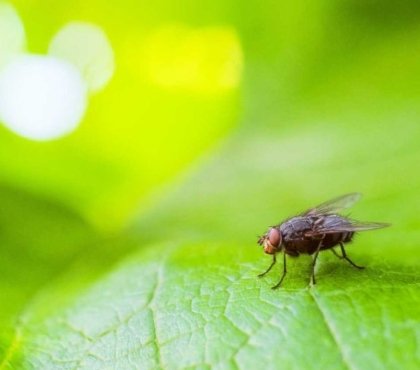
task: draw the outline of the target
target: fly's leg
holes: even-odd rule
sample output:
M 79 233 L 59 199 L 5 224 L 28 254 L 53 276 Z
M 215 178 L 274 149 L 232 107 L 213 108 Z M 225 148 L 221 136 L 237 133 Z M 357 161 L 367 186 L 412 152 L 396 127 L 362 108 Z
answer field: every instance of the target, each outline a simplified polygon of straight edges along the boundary
M 284 259 L 283 268 L 283 274 L 280 280 L 276 285 L 272 287 L 272 289 L 276 289 L 279 288 L 283 280 L 286 275 L 287 271 L 286 262 L 286 253 L 283 252 L 283 261 Z
M 272 268 L 275 265 L 276 261 L 276 256 L 277 255 L 273 254 L 273 260 L 272 262 L 266 271 L 258 275 L 259 278 L 260 276 L 260 278 L 266 275 Z
M 341 256 L 337 253 L 338 252 L 333 249 L 335 248 L 332 248 L 330 249 L 335 256 L 341 259 L 344 257 L 342 256 Z
M 342 258 L 343 258 L 348 261 L 351 265 L 359 269 L 363 269 L 366 267 L 356 265 L 355 263 L 350 260 L 345 251 L 343 243 L 340 243 L 341 250 L 342 254 Z
M 312 283 L 314 285 L 316 284 L 315 273 L 315 267 L 319 252 L 319 249 L 318 249 L 315 254 L 312 265 L 312 271 L 310 283 Z
M 316 263 L 320 250 L 322 244 L 322 240 L 321 239 L 317 248 L 313 259 L 312 268 L 312 272 L 310 281 L 310 285 L 311 283 L 314 285 L 316 284 L 315 273 L 315 269 Z

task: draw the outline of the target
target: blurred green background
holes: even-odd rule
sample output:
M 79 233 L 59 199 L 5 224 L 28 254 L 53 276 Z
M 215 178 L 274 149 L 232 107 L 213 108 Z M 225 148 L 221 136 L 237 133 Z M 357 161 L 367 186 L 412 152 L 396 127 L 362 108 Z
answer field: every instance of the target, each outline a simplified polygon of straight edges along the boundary
M 255 244 L 255 236 L 287 216 L 340 194 L 355 191 L 365 193 L 365 198 L 351 216 L 366 220 L 392 222 L 393 228 L 361 237 L 350 254 L 363 265 L 379 266 L 384 275 L 375 274 L 375 267 L 366 278 L 374 280 L 369 290 L 393 281 L 386 271 L 400 271 L 395 297 L 412 310 L 395 308 L 395 315 L 383 319 L 399 323 L 389 329 L 390 339 L 378 330 L 371 333 L 371 338 L 388 338 L 366 359 L 344 368 L 380 368 L 384 349 L 389 348 L 391 364 L 415 368 L 420 360 L 412 346 L 420 332 L 418 297 L 420 178 L 420 3 L 416 1 L 344 1 L 322 0 L 316 2 L 198 1 L 61 1 L 16 0 L 0 2 L 0 95 L 5 97 L 10 88 L 1 79 L 8 65 L 25 52 L 69 61 L 86 84 L 86 109 L 71 131 L 43 140 L 20 135 L 1 114 L 7 103 L 0 104 L 0 214 L 0 313 L 2 368 L 46 368 L 51 361 L 51 368 L 136 368 L 123 364 L 76 361 L 74 353 L 60 363 L 67 346 L 78 348 L 80 340 L 59 335 L 70 328 L 67 318 L 82 307 L 85 323 L 99 321 L 105 326 L 107 307 L 88 310 L 95 297 L 74 308 L 73 303 L 132 253 L 146 253 L 134 259 L 146 267 L 121 279 L 122 285 L 135 279 L 146 285 L 149 264 L 160 260 L 159 248 L 172 243 L 181 256 L 170 264 L 179 276 L 190 267 L 198 281 L 214 273 L 214 264 L 230 268 L 255 263 L 252 277 L 269 262 Z M 51 42 L 65 25 L 75 21 L 101 29 L 103 48 L 84 31 L 52 48 Z M 199 367 L 195 361 L 182 363 L 160 350 L 161 363 L 148 362 L 154 355 L 137 358 L 139 368 L 172 368 Z M 260 361 L 284 360 L 287 368 L 312 367 L 311 361 L 293 363 L 294 352 L 291 347 L 291 363 L 281 350 Z M 357 336 L 369 327 L 369 323 L 357 332 L 342 331 L 350 338 L 350 351 L 370 347 Z M 291 289 L 305 287 L 302 262 L 292 266 Z M 245 281 L 241 287 L 267 291 L 271 283 Z M 225 362 L 219 356 L 220 368 L 247 368 L 248 361 Z M 341 278 L 345 286 L 358 271 L 348 271 Z M 339 359 L 332 359 L 324 368 L 340 368 Z M 99 89 L 90 87 L 97 77 L 105 81 Z M 360 313 L 352 312 L 349 327 L 355 324 Z M 341 286 L 325 283 L 326 289 L 335 292 Z M 74 328 L 88 337 L 89 328 Z M 19 36 L 19 22 L 23 25 L 25 37 Z M 368 309 L 364 314 L 378 316 Z M 409 354 L 402 357 L 404 345 Z M 132 282 L 133 291 L 141 289 Z M 218 281 L 213 288 L 224 287 Z

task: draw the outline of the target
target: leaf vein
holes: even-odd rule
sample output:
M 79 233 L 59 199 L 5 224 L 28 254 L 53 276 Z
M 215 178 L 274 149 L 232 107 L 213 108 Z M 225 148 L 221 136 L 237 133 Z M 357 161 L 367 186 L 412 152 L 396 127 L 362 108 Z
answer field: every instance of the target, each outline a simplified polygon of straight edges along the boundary
M 322 308 L 320 303 L 316 295 L 317 294 L 313 292 L 311 288 L 309 288 L 309 294 L 312 298 L 322 317 L 326 327 L 332 339 L 336 345 L 341 355 L 342 360 L 344 365 L 350 370 L 354 370 L 355 368 L 351 363 L 351 362 L 347 355 L 343 345 L 336 334 L 335 330 L 334 329 L 331 325 L 325 312 Z

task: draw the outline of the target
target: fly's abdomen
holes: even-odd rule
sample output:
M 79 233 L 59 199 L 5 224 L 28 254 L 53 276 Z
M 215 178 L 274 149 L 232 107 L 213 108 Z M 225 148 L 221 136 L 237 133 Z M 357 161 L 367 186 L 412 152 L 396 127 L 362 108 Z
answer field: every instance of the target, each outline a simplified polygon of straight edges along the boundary
M 337 232 L 335 233 L 325 234 L 320 250 L 332 248 L 340 243 L 345 243 L 350 242 L 354 234 L 354 232 Z

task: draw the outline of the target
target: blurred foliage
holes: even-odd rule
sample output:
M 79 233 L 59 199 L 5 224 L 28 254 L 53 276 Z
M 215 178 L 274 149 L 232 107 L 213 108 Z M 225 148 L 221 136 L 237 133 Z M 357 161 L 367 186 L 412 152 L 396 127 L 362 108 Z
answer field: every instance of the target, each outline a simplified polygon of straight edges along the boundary
M 0 311 L 2 368 L 233 368 L 237 367 L 292 368 L 417 369 L 420 365 L 417 344 L 420 328 L 418 257 L 416 253 L 420 242 L 419 201 L 419 138 L 420 91 L 416 77 L 420 71 L 420 3 L 413 1 L 391 1 L 247 2 L 120 2 L 118 7 L 105 1 L 63 2 L 15 1 L 26 27 L 29 50 L 44 53 L 53 34 L 70 19 L 97 23 L 106 31 L 115 50 L 117 71 L 109 87 L 91 99 L 89 111 L 80 129 L 67 138 L 47 143 L 28 142 L 2 129 L 0 152 L 1 183 L 0 233 L 2 274 L 0 281 L 0 295 L 7 298 Z M 254 245 L 255 237 L 269 225 L 321 201 L 352 190 L 367 194 L 351 215 L 359 219 L 393 222 L 393 228 L 359 235 L 347 251 L 353 259 L 368 268 L 359 272 L 328 253 L 322 253 L 316 288 L 307 289 L 308 257 L 291 260 L 283 291 L 268 289 L 277 280 L 280 266 L 261 281 L 254 277 L 270 263 Z M 191 55 L 198 64 L 198 78 L 184 71 L 191 68 L 183 49 L 158 37 L 169 29 L 181 39 L 184 50 L 197 48 Z M 179 76 L 168 86 L 150 78 L 158 75 L 149 64 L 157 59 L 169 75 Z M 236 74 L 237 87 L 225 88 L 218 78 L 205 79 L 229 70 Z M 139 212 L 135 222 L 112 236 L 99 231 L 126 225 L 133 210 Z M 143 47 L 157 38 L 162 42 L 159 54 Z M 204 36 L 209 48 L 204 48 L 194 35 Z M 218 56 L 214 65 L 207 63 L 209 53 Z M 223 62 L 226 52 L 237 68 Z M 180 63 L 165 62 L 173 54 Z M 238 128 L 227 136 L 237 121 Z
M 116 56 L 116 71 L 110 85 L 102 92 L 92 97 L 87 114 L 79 130 L 67 138 L 47 143 L 33 143 L 1 130 L 2 143 L 0 159 L 1 177 L 5 183 L 46 196 L 78 211 L 103 228 L 116 230 L 136 208 L 140 200 L 181 170 L 205 149 L 222 136 L 233 126 L 238 110 L 237 92 L 241 71 L 242 57 L 238 39 L 233 28 L 221 25 L 203 32 L 201 25 L 192 24 L 190 33 L 196 39 L 188 43 L 191 38 L 180 34 L 184 28 L 173 26 L 178 32 L 180 46 L 173 45 L 174 37 L 170 33 L 162 34 L 162 27 L 169 27 L 158 18 L 150 19 L 150 12 L 140 4 L 126 2 L 117 9 L 104 1 L 72 2 L 38 1 L 17 1 L 17 7 L 26 28 L 28 48 L 31 52 L 46 53 L 49 43 L 57 31 L 70 21 L 85 21 L 100 25 L 109 37 Z M 182 79 L 172 88 L 158 83 L 148 72 L 152 64 L 154 74 L 171 72 L 190 76 L 195 67 L 197 78 L 193 81 Z M 226 74 L 228 79 L 234 73 L 231 84 L 219 80 Z M 170 59 L 178 52 L 178 60 Z M 190 65 L 182 64 L 189 57 Z M 204 80 L 208 74 L 212 81 Z M 167 47 L 173 51 L 168 55 Z M 183 20 L 173 19 L 173 23 Z

